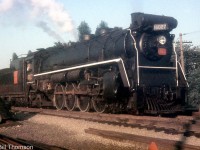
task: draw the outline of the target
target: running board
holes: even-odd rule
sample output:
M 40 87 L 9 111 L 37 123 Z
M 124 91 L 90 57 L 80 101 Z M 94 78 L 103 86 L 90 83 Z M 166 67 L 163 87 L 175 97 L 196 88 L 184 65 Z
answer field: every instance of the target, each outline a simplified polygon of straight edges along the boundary
M 80 65 L 72 67 L 56 70 L 42 73 L 36 74 L 35 73 L 34 77 L 38 77 L 48 75 L 59 73 L 63 72 L 68 71 L 79 69 L 81 69 L 89 67 L 96 67 L 100 65 L 106 65 L 114 63 L 117 63 L 119 68 L 120 74 L 125 88 L 126 87 L 130 87 L 130 85 L 127 74 L 124 64 L 123 60 L 120 58 L 117 59 L 107 60 L 106 61 L 96 62 L 86 64 L 82 65 Z

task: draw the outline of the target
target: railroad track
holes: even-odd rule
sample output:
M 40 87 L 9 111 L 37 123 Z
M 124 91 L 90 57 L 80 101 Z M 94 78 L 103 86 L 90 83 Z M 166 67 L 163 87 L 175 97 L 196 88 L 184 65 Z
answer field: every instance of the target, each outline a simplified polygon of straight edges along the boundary
M 91 113 L 72 111 L 73 112 L 62 110 L 46 109 L 31 108 L 17 107 L 13 107 L 12 109 L 16 114 L 20 113 L 24 113 L 25 117 L 29 112 L 28 117 L 31 117 L 31 115 L 39 114 L 56 116 L 63 117 L 67 118 L 80 119 L 88 121 L 92 121 L 96 122 L 109 124 L 113 125 L 129 127 L 136 128 L 151 130 L 154 130 L 155 132 L 159 132 L 163 131 L 168 134 L 182 134 L 186 136 L 187 137 L 191 136 L 195 136 L 200 139 L 200 113 L 195 113 L 195 115 L 193 116 L 180 116 L 173 118 L 156 117 L 148 116 L 137 116 L 122 114 L 107 114 Z
M 13 120 L 9 120 L 5 121 L 5 122 L 0 124 L 0 128 L 7 127 L 5 128 L 10 127 L 20 125 L 22 124 L 19 122 L 17 122 Z
M 176 141 L 164 139 L 159 138 L 155 138 L 143 136 L 136 135 L 125 133 L 123 133 L 119 132 L 102 130 L 91 128 L 85 130 L 86 133 L 96 135 L 104 138 L 121 141 L 137 142 L 137 145 L 143 144 L 141 145 L 147 145 L 145 146 L 150 148 L 148 149 L 153 149 L 155 150 L 155 146 L 156 148 L 160 150 L 160 149 L 171 150 L 175 149 L 176 150 L 199 150 L 200 148 L 199 146 L 196 146 L 185 144 L 184 141 Z M 153 144 L 153 146 L 152 147 L 152 142 Z

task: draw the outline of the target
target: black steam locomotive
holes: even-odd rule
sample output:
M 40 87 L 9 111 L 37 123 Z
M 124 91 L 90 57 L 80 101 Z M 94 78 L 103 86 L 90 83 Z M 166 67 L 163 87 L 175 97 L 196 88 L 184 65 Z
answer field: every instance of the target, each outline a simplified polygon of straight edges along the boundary
M 45 49 L 40 49 L 37 51 L 29 54 L 25 57 L 12 60 L 9 69 L 4 69 L 0 71 L 0 96 L 10 101 L 15 105 L 24 105 L 41 107 L 44 106 L 54 106 L 58 109 L 65 108 L 70 111 L 77 109 L 84 112 L 92 109 L 97 112 L 114 111 L 120 111 L 129 110 L 136 113 L 169 113 L 184 110 L 187 105 L 186 97 L 186 93 L 188 85 L 185 76 L 177 59 L 177 55 L 173 43 L 174 35 L 169 32 L 177 27 L 177 20 L 171 17 L 140 13 L 131 13 L 132 23 L 128 29 L 115 28 L 113 29 L 102 29 L 100 35 L 92 36 L 87 35 L 85 39 L 80 42 L 70 44 L 58 47 L 52 47 Z

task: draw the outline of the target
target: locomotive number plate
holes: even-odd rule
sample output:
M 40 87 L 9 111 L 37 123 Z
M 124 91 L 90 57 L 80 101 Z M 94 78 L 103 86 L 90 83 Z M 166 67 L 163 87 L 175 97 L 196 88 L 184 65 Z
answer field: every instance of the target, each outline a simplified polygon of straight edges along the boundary
M 154 24 L 153 30 L 156 31 L 165 30 L 169 29 L 168 28 L 167 24 Z

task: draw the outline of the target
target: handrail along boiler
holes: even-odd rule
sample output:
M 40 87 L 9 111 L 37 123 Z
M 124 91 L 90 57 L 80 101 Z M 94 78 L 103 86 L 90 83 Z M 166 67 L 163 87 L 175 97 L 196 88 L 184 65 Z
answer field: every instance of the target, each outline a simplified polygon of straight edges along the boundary
M 41 49 L 35 52 L 31 53 L 26 57 L 16 59 L 12 61 L 9 69 L 0 70 L 0 95 L 5 99 L 12 101 L 17 105 L 22 103 L 26 105 L 42 107 L 42 106 L 53 105 L 58 109 L 66 108 L 67 110 L 71 111 L 77 108 L 81 111 L 88 111 L 92 108 L 97 112 L 130 110 L 136 113 L 166 113 L 179 111 L 186 107 L 187 103 L 185 95 L 188 86 L 185 76 L 177 59 L 177 55 L 173 45 L 174 35 L 169 33 L 177 26 L 177 20 L 171 17 L 140 13 L 131 13 L 132 23 L 128 29 L 115 28 L 113 29 L 104 29 L 101 35 L 97 35 L 79 42 L 68 45 L 57 47 L 52 47 L 45 49 Z

